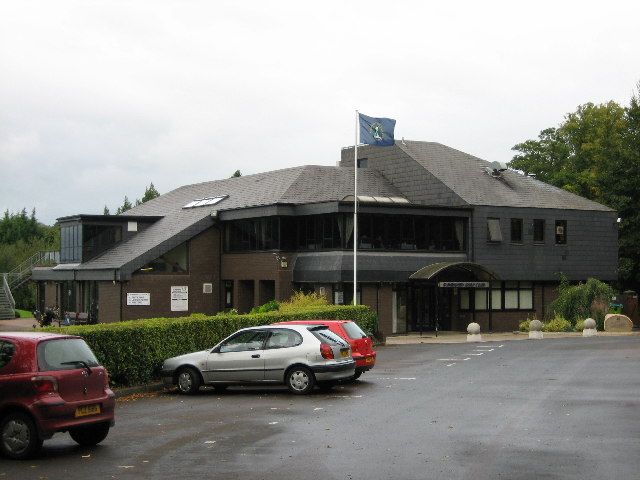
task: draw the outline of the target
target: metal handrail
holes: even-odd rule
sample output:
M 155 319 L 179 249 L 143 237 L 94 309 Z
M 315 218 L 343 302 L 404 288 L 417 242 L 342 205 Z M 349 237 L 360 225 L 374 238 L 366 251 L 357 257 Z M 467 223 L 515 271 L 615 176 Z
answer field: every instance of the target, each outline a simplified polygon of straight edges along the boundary
M 12 310 L 15 310 L 15 302 L 14 297 L 13 297 L 7 280 L 8 274 L 4 273 L 2 277 L 2 287 L 8 300 Z
M 60 260 L 60 251 L 40 251 L 28 258 L 6 274 L 8 277 L 8 285 L 15 288 L 25 281 L 31 274 L 32 270 L 35 265 L 46 263 L 53 263 L 58 264 Z

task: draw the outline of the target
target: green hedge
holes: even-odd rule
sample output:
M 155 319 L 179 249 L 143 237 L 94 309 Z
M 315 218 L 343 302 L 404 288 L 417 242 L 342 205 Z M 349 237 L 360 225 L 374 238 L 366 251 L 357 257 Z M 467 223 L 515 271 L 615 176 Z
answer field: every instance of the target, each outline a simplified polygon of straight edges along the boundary
M 227 336 L 241 328 L 297 319 L 342 319 L 355 321 L 366 332 L 371 334 L 377 331 L 377 315 L 366 306 L 338 306 L 328 305 L 290 313 L 272 312 L 246 315 L 226 314 L 207 316 L 200 314 L 178 318 L 157 318 L 105 324 L 59 327 L 48 327 L 48 331 L 77 335 L 84 338 L 104 366 L 109 370 L 113 386 L 129 386 L 147 383 L 158 378 L 159 369 L 164 359 L 186 353 L 210 348 Z

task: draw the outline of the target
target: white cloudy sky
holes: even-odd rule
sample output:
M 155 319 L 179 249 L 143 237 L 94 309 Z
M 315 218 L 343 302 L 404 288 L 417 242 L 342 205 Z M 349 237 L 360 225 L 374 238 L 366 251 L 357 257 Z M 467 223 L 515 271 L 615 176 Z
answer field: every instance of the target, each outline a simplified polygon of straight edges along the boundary
M 0 3 L 0 210 L 36 209 L 39 220 L 51 224 L 57 217 L 78 213 L 101 213 L 105 203 L 113 212 L 125 196 L 139 198 L 150 181 L 163 193 L 184 184 L 228 177 L 238 168 L 245 174 L 305 164 L 335 165 L 341 147 L 354 143 L 354 109 L 369 115 L 396 118 L 396 138 L 437 141 L 489 160 L 509 161 L 512 146 L 559 122 L 580 103 L 615 101 L 626 105 L 640 77 L 639 2 L 485 1 L 428 2 L 424 1 L 125 1 L 19 1 Z

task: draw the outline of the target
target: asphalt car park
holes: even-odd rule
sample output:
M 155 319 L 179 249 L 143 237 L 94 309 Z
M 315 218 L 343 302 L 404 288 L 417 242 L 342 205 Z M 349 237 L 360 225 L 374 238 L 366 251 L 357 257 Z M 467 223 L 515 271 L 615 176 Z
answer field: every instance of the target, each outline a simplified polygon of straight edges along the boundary
M 20 462 L 0 460 L 0 479 L 151 478 L 289 479 L 314 478 L 342 479 L 507 478 L 636 478 L 640 467 L 640 398 L 640 337 L 614 337 L 449 345 L 435 344 L 379 348 L 375 369 L 353 384 L 340 385 L 330 392 L 315 391 L 307 396 L 291 395 L 285 387 L 232 387 L 222 394 L 206 388 L 195 396 L 183 396 L 174 391 L 123 398 L 117 404 L 116 425 L 102 444 L 93 448 L 77 446 L 66 434 L 53 436 L 35 459 Z

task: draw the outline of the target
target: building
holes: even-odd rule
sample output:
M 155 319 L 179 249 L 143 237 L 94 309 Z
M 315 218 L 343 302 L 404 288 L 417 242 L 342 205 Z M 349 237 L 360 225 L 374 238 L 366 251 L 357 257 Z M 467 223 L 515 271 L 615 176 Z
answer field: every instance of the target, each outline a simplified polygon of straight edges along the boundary
M 464 330 L 470 321 L 479 322 L 484 330 L 511 331 L 526 317 L 541 317 L 555 296 L 560 273 L 577 282 L 592 277 L 611 282 L 617 278 L 617 213 L 609 208 L 554 187 L 438 143 L 402 141 L 391 147 L 359 147 L 358 204 L 358 301 L 378 311 L 381 332 L 385 335 L 424 330 Z M 336 304 L 353 302 L 353 176 L 354 148 L 344 148 L 339 166 L 305 166 L 184 186 L 117 216 L 78 215 L 61 218 L 61 263 L 53 268 L 34 268 L 33 277 L 39 284 L 39 306 L 58 304 L 63 311 L 82 312 L 102 322 L 197 313 L 213 314 L 232 307 L 243 313 L 272 299 L 288 299 L 294 290 L 316 291 Z

